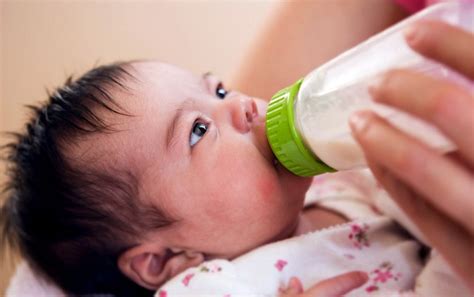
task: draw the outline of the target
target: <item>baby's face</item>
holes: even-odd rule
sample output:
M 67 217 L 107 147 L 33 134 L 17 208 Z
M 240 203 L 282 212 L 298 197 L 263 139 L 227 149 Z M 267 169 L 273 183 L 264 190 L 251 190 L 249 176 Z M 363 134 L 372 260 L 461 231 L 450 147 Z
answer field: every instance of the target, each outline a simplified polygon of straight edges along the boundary
M 148 239 L 162 242 L 170 247 L 203 252 L 211 258 L 218 257 L 232 258 L 265 243 L 287 237 L 293 232 L 298 221 L 304 198 L 310 180 L 294 176 L 280 165 L 274 165 L 274 157 L 265 137 L 265 117 L 267 102 L 235 92 L 229 92 L 222 100 L 217 93 L 224 94 L 217 79 L 210 75 L 196 76 L 172 65 L 150 62 L 134 63 L 135 72 L 138 82 L 132 82 L 130 98 L 119 97 L 119 103 L 135 117 L 118 117 L 116 121 L 121 132 L 105 135 L 106 140 L 91 141 L 91 147 L 107 148 L 108 153 L 103 155 L 118 168 L 125 166 L 133 171 L 138 178 L 141 202 L 155 205 L 179 220 L 169 228 L 150 233 Z

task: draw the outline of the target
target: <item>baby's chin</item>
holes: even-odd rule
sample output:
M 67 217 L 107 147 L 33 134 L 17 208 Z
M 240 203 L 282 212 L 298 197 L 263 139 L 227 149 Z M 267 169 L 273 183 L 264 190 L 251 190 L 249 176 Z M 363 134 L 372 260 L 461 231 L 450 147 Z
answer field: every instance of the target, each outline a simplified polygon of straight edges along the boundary
M 277 164 L 277 168 L 282 189 L 287 193 L 285 194 L 296 202 L 304 203 L 305 195 L 310 186 L 312 181 L 312 177 L 303 177 L 297 176 L 292 173 L 285 168 L 281 164 Z

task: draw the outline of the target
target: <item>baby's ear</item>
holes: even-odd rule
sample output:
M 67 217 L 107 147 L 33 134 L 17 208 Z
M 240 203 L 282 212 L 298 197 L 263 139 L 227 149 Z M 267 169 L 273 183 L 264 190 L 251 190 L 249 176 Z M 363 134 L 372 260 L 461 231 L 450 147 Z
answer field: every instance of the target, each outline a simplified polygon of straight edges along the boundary
M 171 278 L 186 269 L 192 267 L 197 266 L 204 261 L 204 257 L 202 253 L 182 251 L 177 249 L 173 249 L 173 253 L 170 249 L 161 248 L 153 244 L 143 244 L 130 248 L 121 254 L 118 260 L 118 266 L 122 273 L 139 285 L 151 290 L 155 290 Z

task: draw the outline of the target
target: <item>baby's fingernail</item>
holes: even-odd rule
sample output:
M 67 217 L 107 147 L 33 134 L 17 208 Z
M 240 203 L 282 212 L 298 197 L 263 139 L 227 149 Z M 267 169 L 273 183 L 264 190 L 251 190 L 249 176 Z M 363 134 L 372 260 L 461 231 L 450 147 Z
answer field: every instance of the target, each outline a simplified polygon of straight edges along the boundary
M 349 123 L 352 130 L 356 132 L 360 132 L 366 128 L 368 124 L 370 118 L 371 112 L 369 111 L 364 110 L 362 111 L 358 111 L 352 114 L 349 119 Z
M 302 293 L 303 292 L 303 288 L 301 283 L 299 279 L 296 277 L 291 277 L 289 281 L 287 293 L 296 294 Z
M 362 271 L 358 271 L 358 272 L 361 282 L 365 283 L 366 282 L 369 280 L 368 274 L 366 272 Z
M 298 279 L 295 277 L 291 277 L 289 282 L 289 286 L 294 288 L 298 288 Z

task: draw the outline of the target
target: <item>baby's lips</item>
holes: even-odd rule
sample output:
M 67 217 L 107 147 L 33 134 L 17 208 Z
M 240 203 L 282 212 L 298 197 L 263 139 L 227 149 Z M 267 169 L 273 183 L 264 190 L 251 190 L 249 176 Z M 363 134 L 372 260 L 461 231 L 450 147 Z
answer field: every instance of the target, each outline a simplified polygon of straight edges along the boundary
M 273 164 L 274 156 L 267 139 L 265 126 L 265 122 L 267 107 L 267 102 L 260 99 L 255 99 L 256 105 L 257 105 L 258 115 L 254 120 L 251 130 L 253 135 L 253 141 L 255 145 L 265 159 L 271 164 Z
M 257 112 L 257 116 L 256 120 L 259 121 L 265 122 L 268 103 L 268 102 L 265 101 L 261 99 L 255 98 L 254 99 L 255 104 L 256 102 Z

